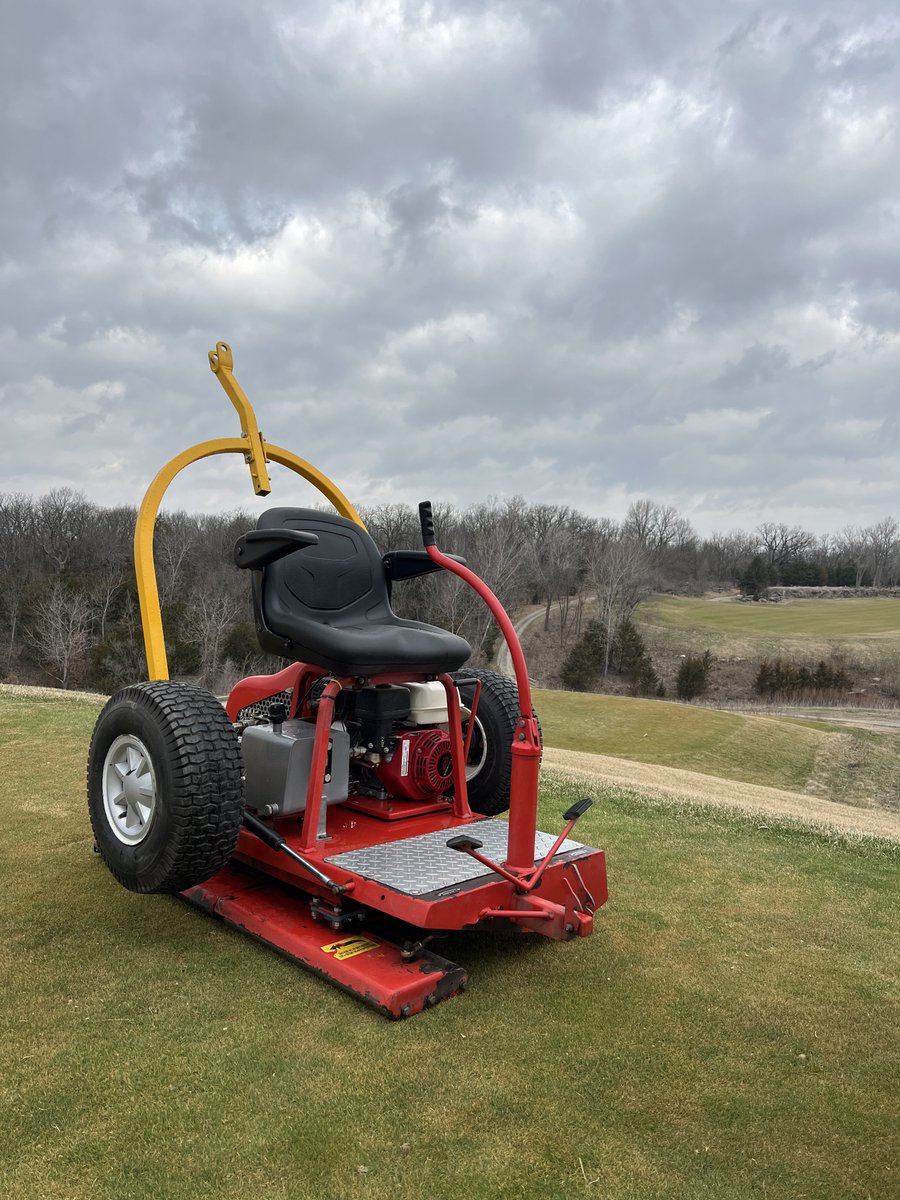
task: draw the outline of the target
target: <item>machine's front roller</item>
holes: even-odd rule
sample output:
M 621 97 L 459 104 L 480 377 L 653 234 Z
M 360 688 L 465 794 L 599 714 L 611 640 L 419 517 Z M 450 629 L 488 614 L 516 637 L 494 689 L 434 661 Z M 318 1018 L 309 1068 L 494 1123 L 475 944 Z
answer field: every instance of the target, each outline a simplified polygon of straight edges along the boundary
M 97 849 L 114 876 L 128 889 L 140 893 L 177 893 L 207 880 L 228 862 L 236 845 L 243 812 L 242 766 L 238 738 L 221 704 L 206 690 L 190 685 L 155 680 L 126 688 L 109 699 L 95 726 L 88 758 L 88 806 Z

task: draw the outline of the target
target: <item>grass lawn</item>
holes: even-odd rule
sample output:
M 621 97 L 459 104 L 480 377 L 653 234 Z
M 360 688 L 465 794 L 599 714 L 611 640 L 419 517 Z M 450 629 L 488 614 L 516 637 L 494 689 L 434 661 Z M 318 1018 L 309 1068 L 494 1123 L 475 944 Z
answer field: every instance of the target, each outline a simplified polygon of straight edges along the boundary
M 809 790 L 826 798 L 851 802 L 874 798 L 886 805 L 900 804 L 900 736 L 833 727 L 821 722 L 802 722 L 785 718 L 747 716 L 698 706 L 618 696 L 539 690 L 534 693 L 546 745 L 696 771 L 714 776 L 802 792 Z
M 774 604 L 760 604 L 655 596 L 639 606 L 635 618 L 642 623 L 669 627 L 680 630 L 695 630 L 728 636 L 733 635 L 743 638 L 833 640 L 854 641 L 872 639 L 900 644 L 900 600 L 885 598 L 868 598 L 833 600 L 795 600 Z
M 92 854 L 83 794 L 84 759 L 96 704 L 7 696 L 0 698 L 0 853 L 5 864 L 0 1017 L 0 1194 L 9 1200 L 305 1198 L 397 1200 L 596 1197 L 679 1200 L 896 1196 L 900 1005 L 897 957 L 900 869 L 897 848 L 876 841 L 857 845 L 717 811 L 648 804 L 621 792 L 605 791 L 579 827 L 581 836 L 608 849 L 611 897 L 592 939 L 567 944 L 455 936 L 443 951 L 473 970 L 471 991 L 407 1023 L 388 1023 L 318 979 L 177 901 L 124 892 Z M 542 822 L 554 830 L 573 793 L 552 782 L 543 789 Z

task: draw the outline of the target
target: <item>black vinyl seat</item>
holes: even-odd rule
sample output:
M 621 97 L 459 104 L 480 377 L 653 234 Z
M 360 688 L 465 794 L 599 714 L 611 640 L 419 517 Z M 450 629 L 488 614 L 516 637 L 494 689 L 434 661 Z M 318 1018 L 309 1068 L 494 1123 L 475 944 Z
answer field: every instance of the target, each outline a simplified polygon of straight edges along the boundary
M 368 533 L 354 522 L 332 514 L 307 509 L 277 508 L 264 511 L 257 524 L 257 530 L 288 529 L 317 534 L 318 543 L 293 552 L 253 573 L 253 595 L 259 641 L 264 649 L 282 656 L 319 665 L 339 675 L 369 676 L 399 671 L 432 674 L 455 670 L 469 658 L 472 649 L 463 638 L 427 624 L 398 618 L 391 609 L 386 562 Z

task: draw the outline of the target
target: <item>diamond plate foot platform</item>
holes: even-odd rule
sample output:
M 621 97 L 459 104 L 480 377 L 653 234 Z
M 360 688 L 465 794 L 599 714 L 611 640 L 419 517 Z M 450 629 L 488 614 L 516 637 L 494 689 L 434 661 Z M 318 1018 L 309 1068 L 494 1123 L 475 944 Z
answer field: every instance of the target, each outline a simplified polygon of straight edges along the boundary
M 345 852 L 326 858 L 326 862 L 353 872 L 398 892 L 419 897 L 477 879 L 499 879 L 494 872 L 487 871 L 465 854 L 449 849 L 446 844 L 449 837 L 460 832 L 471 833 L 484 843 L 481 854 L 502 865 L 506 858 L 509 827 L 506 821 L 487 819 L 448 830 L 441 830 Z M 551 848 L 556 840 L 553 835 L 537 832 L 535 844 L 535 862 L 539 861 Z M 563 842 L 554 858 L 554 862 L 571 852 L 584 849 L 582 843 L 568 839 Z

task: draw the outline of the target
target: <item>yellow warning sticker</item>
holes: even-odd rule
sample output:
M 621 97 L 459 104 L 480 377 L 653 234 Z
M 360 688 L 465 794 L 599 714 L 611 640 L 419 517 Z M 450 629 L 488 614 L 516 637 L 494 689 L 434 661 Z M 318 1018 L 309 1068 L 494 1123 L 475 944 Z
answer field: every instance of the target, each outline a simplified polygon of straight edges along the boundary
M 379 947 L 379 942 L 360 936 L 352 936 L 321 946 L 321 950 L 329 954 L 333 954 L 337 960 L 343 960 L 369 951 Z

